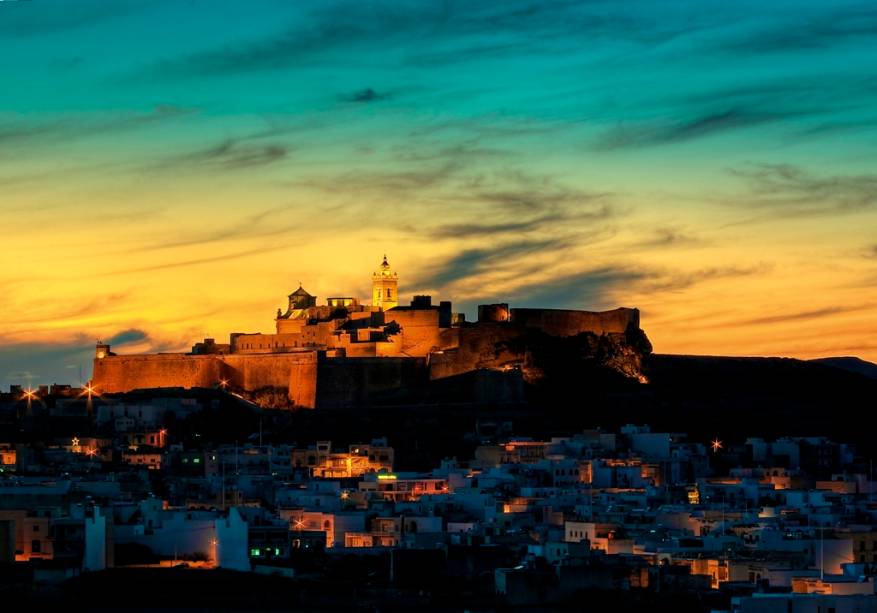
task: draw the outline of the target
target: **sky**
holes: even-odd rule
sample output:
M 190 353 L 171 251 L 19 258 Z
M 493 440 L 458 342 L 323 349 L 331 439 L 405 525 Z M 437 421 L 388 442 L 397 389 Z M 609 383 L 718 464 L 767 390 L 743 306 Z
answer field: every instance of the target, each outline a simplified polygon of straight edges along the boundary
M 399 275 L 401 297 L 427 292 L 474 318 L 478 303 L 598 310 L 624 306 L 641 308 L 641 322 L 658 353 L 819 357 L 850 354 L 877 362 L 877 7 L 873 2 L 743 1 L 414 1 L 36 0 L 0 3 L 0 385 L 77 382 L 89 376 L 96 339 L 110 341 L 118 353 L 186 350 L 205 335 L 224 341 L 232 331 L 272 332 L 274 314 L 300 282 L 314 295 L 369 295 L 371 274 L 385 253 Z

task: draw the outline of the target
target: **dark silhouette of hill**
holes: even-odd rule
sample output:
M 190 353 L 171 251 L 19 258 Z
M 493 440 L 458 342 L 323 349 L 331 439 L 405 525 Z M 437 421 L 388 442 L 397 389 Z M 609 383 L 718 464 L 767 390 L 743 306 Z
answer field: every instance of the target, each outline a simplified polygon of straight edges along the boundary
M 126 394 L 127 399 L 181 395 L 201 398 L 207 408 L 182 419 L 165 422 L 175 439 L 192 446 L 239 442 L 291 443 L 306 444 L 329 439 L 338 447 L 386 436 L 395 449 L 399 470 L 427 470 L 444 457 L 469 458 L 478 443 L 503 433 L 538 438 L 570 435 L 596 426 L 613 431 L 626 424 L 648 424 L 656 431 L 687 433 L 691 441 L 707 442 L 716 435 L 728 444 L 742 443 L 747 437 L 824 436 L 840 442 L 855 443 L 864 457 L 877 456 L 877 447 L 866 425 L 877 403 L 877 379 L 830 364 L 796 359 L 668 355 L 645 355 L 641 366 L 649 381 L 644 385 L 620 374 L 571 341 L 566 351 L 536 353 L 529 363 L 538 366 L 541 375 L 529 384 L 518 370 L 489 372 L 489 377 L 474 377 L 467 387 L 455 381 L 446 397 L 433 396 L 411 403 L 294 411 L 282 410 L 264 411 L 220 390 L 159 390 Z M 502 382 L 503 377 L 523 388 L 523 402 L 511 402 L 496 390 L 513 389 Z M 61 426 L 44 433 L 47 440 L 75 432 Z M 10 436 L 19 429 L 11 422 Z M 75 433 L 85 431 L 80 423 Z
M 655 421 L 683 432 L 706 432 L 711 428 L 716 434 L 766 436 L 793 435 L 825 436 L 844 441 L 863 442 L 867 438 L 861 426 L 877 404 L 877 380 L 829 364 L 785 358 L 765 358 L 665 355 L 651 355 L 644 360 L 644 370 L 651 382 L 646 386 L 652 398 L 640 398 L 639 409 L 651 405 Z
M 877 379 L 877 364 L 860 359 L 856 357 L 830 357 L 811 360 L 809 361 L 836 367 L 847 371 L 865 375 L 870 378 Z

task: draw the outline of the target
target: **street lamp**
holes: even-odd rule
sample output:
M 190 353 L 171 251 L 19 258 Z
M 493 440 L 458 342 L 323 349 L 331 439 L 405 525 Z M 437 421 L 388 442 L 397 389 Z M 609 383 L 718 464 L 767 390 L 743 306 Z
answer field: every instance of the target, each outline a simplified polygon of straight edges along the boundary
M 27 402 L 27 413 L 30 414 L 32 410 L 32 402 L 37 396 L 36 392 L 32 388 L 28 388 L 22 393 Z
M 89 382 L 85 384 L 83 391 L 79 396 L 87 395 L 87 409 L 88 415 L 90 418 L 93 414 L 93 395 L 97 395 L 95 387 Z

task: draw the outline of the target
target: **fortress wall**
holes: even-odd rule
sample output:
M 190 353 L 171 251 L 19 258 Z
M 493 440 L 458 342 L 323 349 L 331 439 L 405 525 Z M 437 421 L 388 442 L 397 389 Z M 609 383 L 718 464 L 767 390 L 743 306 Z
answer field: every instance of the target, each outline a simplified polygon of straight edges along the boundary
M 235 337 L 233 345 L 233 353 L 237 354 L 244 353 L 269 353 L 276 350 L 283 349 L 293 349 L 298 348 L 301 343 L 301 334 L 260 334 L 242 334 Z
M 413 356 L 426 356 L 432 348 L 438 346 L 439 329 L 439 315 L 438 310 L 426 309 L 424 310 L 405 310 L 385 312 L 385 318 L 387 322 L 394 321 L 401 327 L 402 353 Z
M 477 369 L 498 367 L 507 362 L 520 360 L 521 356 L 505 350 L 497 350 L 497 344 L 521 336 L 521 329 L 512 325 L 500 323 L 490 323 L 468 328 L 457 328 L 457 346 L 440 353 L 430 355 L 430 379 L 439 379 L 461 374 Z
M 135 389 L 177 387 L 187 388 L 198 387 L 209 388 L 214 387 L 223 379 L 227 379 L 232 387 L 251 391 L 265 387 L 288 388 L 290 401 L 299 406 L 314 407 L 316 398 L 317 355 L 314 350 L 295 353 L 210 355 L 171 354 L 112 356 L 94 360 L 93 381 L 99 392 L 118 393 L 131 391 Z
M 109 356 L 94 360 L 92 381 L 99 392 L 118 393 L 143 388 L 182 387 L 212 387 L 220 378 L 219 362 L 216 355 L 161 354 L 151 355 Z
M 235 354 L 220 356 L 232 387 L 238 387 L 248 390 L 254 390 L 265 387 L 286 387 L 289 383 L 290 376 L 293 366 L 316 363 L 316 351 L 301 351 L 299 352 L 264 354 Z
M 619 308 L 614 310 L 602 312 L 591 312 L 572 310 L 513 308 L 511 312 L 511 321 L 519 326 L 539 329 L 553 336 L 573 336 L 583 332 L 592 332 L 596 334 L 615 333 L 624 333 L 630 324 L 639 329 L 639 310 L 634 308 Z
M 277 334 L 300 334 L 302 328 L 306 325 L 307 321 L 306 319 L 278 319 L 276 322 L 276 330 Z
M 317 403 L 320 408 L 338 408 L 356 406 L 365 406 L 406 398 L 414 390 L 421 389 L 425 381 L 424 360 L 417 358 L 404 358 L 379 357 L 375 358 L 324 358 L 319 360 L 317 380 Z
M 400 357 L 400 354 L 402 343 L 401 339 L 397 339 L 392 337 L 386 341 L 379 341 L 375 343 L 376 347 L 376 355 L 380 357 Z
M 440 317 L 440 311 L 436 309 L 417 310 L 389 311 L 384 314 L 387 321 L 396 321 L 402 328 L 401 350 L 405 355 L 417 357 L 424 357 L 434 350 L 450 348 L 456 345 L 455 329 L 439 327 Z
M 316 408 L 317 394 L 317 389 L 318 365 L 316 352 L 314 351 L 312 360 L 297 362 L 290 365 L 288 385 L 289 391 L 288 393 L 290 401 L 296 406 L 310 408 Z

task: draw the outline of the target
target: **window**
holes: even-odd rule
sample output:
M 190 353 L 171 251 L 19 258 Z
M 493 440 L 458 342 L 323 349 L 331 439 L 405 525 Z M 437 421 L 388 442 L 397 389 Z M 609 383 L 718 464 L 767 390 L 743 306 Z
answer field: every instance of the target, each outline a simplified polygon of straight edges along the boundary
M 389 287 L 386 291 L 386 295 L 387 299 L 391 299 L 391 295 L 392 291 Z
M 32 553 L 41 553 L 41 541 L 36 539 L 34 539 L 31 544 L 31 549 Z

